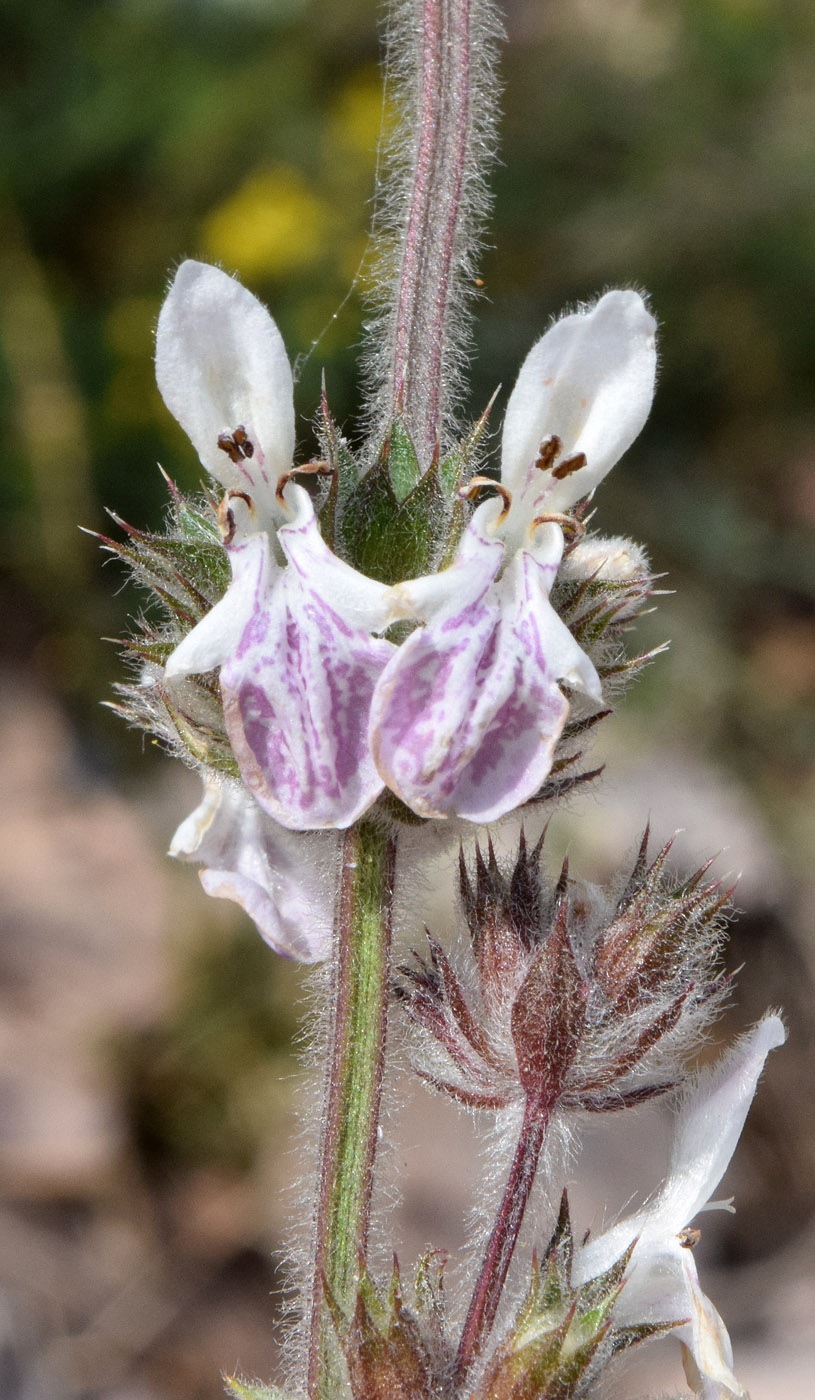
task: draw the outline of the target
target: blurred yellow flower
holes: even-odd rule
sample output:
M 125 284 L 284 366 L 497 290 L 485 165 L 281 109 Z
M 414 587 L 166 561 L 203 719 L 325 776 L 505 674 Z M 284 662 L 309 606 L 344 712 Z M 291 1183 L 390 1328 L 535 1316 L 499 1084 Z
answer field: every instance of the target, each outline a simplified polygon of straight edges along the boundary
M 240 187 L 205 218 L 202 230 L 202 245 L 207 257 L 220 262 L 248 277 L 271 276 L 283 277 L 308 267 L 320 257 L 330 242 L 332 220 L 330 208 L 310 190 L 300 172 L 286 164 L 257 171 L 247 178 Z

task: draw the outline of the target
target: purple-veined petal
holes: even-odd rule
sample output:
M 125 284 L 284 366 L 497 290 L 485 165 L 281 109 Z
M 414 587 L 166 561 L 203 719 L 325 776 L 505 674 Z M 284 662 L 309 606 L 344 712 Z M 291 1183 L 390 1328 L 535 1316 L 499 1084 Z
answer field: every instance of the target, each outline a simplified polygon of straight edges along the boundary
M 618 290 L 607 293 L 590 309 L 564 316 L 534 345 L 521 369 L 508 404 L 502 440 L 502 481 L 513 493 L 520 493 L 525 505 L 515 504 L 527 520 L 545 510 L 561 512 L 594 489 L 639 434 L 648 416 L 653 396 L 656 369 L 655 322 L 637 292 Z M 559 481 L 550 470 L 540 472 L 534 465 L 542 442 L 554 434 L 563 444 L 562 459 L 583 452 L 587 459 L 586 466 Z
M 214 266 L 186 260 L 178 270 L 159 316 L 156 345 L 157 384 L 166 404 L 191 439 L 205 468 L 228 489 L 246 491 L 269 521 L 281 517 L 275 491 L 279 477 L 291 467 L 295 440 L 292 374 L 280 332 L 264 306 L 236 280 Z M 235 452 L 235 461 L 217 445 L 219 436 L 243 427 L 253 450 L 250 456 Z
M 236 901 L 253 920 L 265 941 L 278 953 L 305 963 L 321 962 L 329 955 L 332 935 L 334 870 L 338 847 L 337 838 L 328 833 L 294 835 L 272 821 L 240 784 L 207 782 L 201 803 L 178 827 L 169 850 L 172 856 L 201 865 L 201 882 L 208 894 Z
M 394 649 L 391 643 L 371 637 L 366 627 L 387 615 L 387 588 L 357 575 L 325 550 L 309 498 L 300 487 L 296 491 L 297 517 L 277 535 L 289 559 L 288 567 L 278 570 L 265 594 L 259 590 L 252 616 L 220 671 L 226 728 L 245 783 L 263 808 L 282 825 L 293 830 L 350 826 L 374 801 L 383 785 L 374 765 L 367 741 L 368 714 L 374 688 Z M 263 535 L 264 547 L 270 549 L 268 536 Z
M 548 594 L 558 559 L 539 562 L 527 552 L 514 556 L 499 584 L 493 583 L 503 556 L 500 543 L 486 535 L 483 507 L 473 516 L 454 564 L 431 580 L 415 580 L 394 590 L 429 620 L 400 647 L 379 683 L 371 710 L 371 745 L 380 773 L 390 788 L 414 811 L 429 818 L 455 814 L 475 822 L 493 821 L 531 798 L 547 777 L 569 706 L 557 682 L 561 679 L 595 688 L 596 673 L 548 602 Z
M 273 578 L 282 571 L 272 558 L 267 535 L 260 534 L 238 535 L 228 549 L 233 579 L 224 595 L 172 652 L 166 664 L 165 675 L 168 680 L 194 673 L 203 673 L 221 666 L 236 646 L 259 603 L 267 595 Z

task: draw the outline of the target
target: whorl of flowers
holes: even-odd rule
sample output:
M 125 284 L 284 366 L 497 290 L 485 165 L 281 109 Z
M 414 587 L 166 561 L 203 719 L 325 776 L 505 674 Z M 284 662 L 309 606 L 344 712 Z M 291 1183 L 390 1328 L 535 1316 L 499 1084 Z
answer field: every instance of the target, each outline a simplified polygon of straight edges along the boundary
M 147 621 L 127 645 L 141 667 L 137 684 L 125 689 L 123 709 L 201 769 L 207 783 L 205 802 L 173 842 L 173 853 L 205 866 L 209 891 L 240 899 L 275 948 L 310 961 L 325 955 L 326 908 L 311 896 L 308 932 L 295 939 L 268 909 L 286 886 L 287 832 L 343 830 L 372 808 L 398 821 L 456 817 L 487 822 L 580 782 L 581 737 L 604 713 L 617 684 L 645 658 L 626 658 L 620 638 L 652 587 L 647 562 L 634 546 L 585 534 L 581 505 L 637 434 L 649 410 L 655 374 L 654 322 L 637 292 L 608 292 L 596 305 L 562 317 L 530 351 L 509 400 L 501 441 L 500 480 L 480 474 L 486 418 L 454 452 L 422 472 L 404 421 L 394 421 L 373 468 L 363 470 L 322 403 L 322 458 L 295 467 L 291 369 L 278 330 L 261 304 L 236 281 L 212 266 L 182 263 L 159 318 L 156 359 L 159 388 L 222 493 L 216 509 L 185 501 L 174 488 L 167 534 L 151 537 L 127 525 L 127 544 L 106 541 L 153 591 L 167 615 L 164 622 Z M 337 841 L 327 834 L 315 839 L 318 862 L 330 863 Z

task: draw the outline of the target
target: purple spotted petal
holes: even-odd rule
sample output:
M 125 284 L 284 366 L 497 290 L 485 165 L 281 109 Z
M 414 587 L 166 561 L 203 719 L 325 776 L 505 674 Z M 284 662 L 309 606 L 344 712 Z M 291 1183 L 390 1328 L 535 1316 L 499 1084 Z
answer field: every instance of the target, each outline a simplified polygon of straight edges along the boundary
M 282 825 L 293 830 L 350 826 L 374 801 L 383 786 L 369 751 L 367 736 L 368 715 L 373 690 L 394 649 L 390 643 L 371 637 L 365 627 L 385 615 L 386 588 L 363 578 L 332 555 L 323 572 L 318 565 L 322 554 L 318 525 L 305 493 L 301 492 L 296 523 L 281 530 L 278 537 L 289 557 L 289 566 L 275 573 L 270 587 L 264 589 L 260 575 L 253 614 L 220 672 L 226 727 L 243 779 L 262 807 Z M 271 546 L 263 535 L 267 557 Z
M 563 678 L 596 691 L 594 670 L 550 605 L 547 595 L 557 562 L 538 563 L 527 551 L 515 556 L 498 585 L 492 582 L 502 559 L 499 544 L 479 534 L 477 514 L 472 521 L 457 561 L 435 580 L 446 584 L 446 597 L 437 597 L 426 627 L 412 634 L 389 664 L 379 684 L 371 710 L 371 744 L 381 776 L 409 807 L 424 817 L 444 817 L 453 813 L 475 822 L 494 821 L 532 797 L 547 777 L 569 707 L 557 681 Z
M 201 865 L 201 880 L 206 893 L 238 902 L 251 917 L 265 941 L 279 954 L 306 963 L 320 962 L 329 955 L 332 937 L 334 868 L 337 856 L 337 838 L 328 833 L 294 835 L 276 824 L 238 783 L 207 783 L 201 803 L 178 828 L 170 848 L 171 856 Z

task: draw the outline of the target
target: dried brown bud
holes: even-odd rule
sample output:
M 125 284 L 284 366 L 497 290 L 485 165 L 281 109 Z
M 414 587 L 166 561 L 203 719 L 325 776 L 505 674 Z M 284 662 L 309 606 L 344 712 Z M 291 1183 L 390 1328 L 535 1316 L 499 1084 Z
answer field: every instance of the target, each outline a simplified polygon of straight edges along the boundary
M 497 1109 L 522 1100 L 547 1116 L 555 1106 L 601 1113 L 627 1107 L 672 1089 L 681 1077 L 683 1056 L 721 1000 L 725 987 L 715 968 L 722 927 L 721 912 L 729 896 L 717 883 L 703 884 L 708 865 L 679 886 L 665 873 L 670 843 L 648 864 L 646 831 L 630 877 L 616 899 L 576 885 L 565 864 L 555 884 L 546 882 L 541 872 L 541 841 L 530 852 L 522 836 L 517 858 L 509 872 L 502 871 L 490 843 L 486 860 L 477 846 L 473 876 L 461 856 L 461 893 L 473 951 L 471 967 L 458 973 L 437 941 L 430 936 L 430 958 L 401 969 L 406 982 L 397 990 L 413 1022 L 427 1033 L 439 1053 L 420 1057 L 418 1070 L 433 1086 L 469 1106 Z
M 534 957 L 530 968 L 514 1000 L 511 1017 L 511 1030 L 516 1052 L 520 1082 L 527 1096 L 535 1099 L 548 1109 L 557 1101 L 578 1050 L 585 1025 L 588 987 L 581 977 L 569 938 L 566 905 L 564 898 L 560 904 L 552 932 Z

